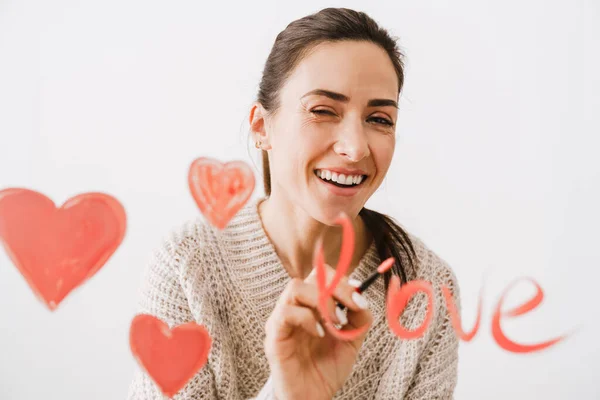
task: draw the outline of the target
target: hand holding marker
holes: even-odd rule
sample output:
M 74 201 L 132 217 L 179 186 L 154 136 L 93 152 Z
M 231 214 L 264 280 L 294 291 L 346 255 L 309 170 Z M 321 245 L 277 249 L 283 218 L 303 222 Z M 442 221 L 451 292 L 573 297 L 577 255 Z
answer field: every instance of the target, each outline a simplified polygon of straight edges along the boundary
M 359 281 L 352 279 L 349 280 L 349 284 L 356 287 L 355 292 L 361 294 L 381 275 L 387 271 L 393 266 L 395 259 L 391 256 L 381 264 L 374 273 L 369 276 L 364 282 L 360 283 Z M 342 323 L 334 325 L 338 330 L 347 323 L 347 319 L 346 315 L 347 307 L 339 302 L 336 302 L 336 314 Z M 357 304 L 363 308 L 367 307 L 362 296 L 357 296 L 354 292 L 352 298 Z

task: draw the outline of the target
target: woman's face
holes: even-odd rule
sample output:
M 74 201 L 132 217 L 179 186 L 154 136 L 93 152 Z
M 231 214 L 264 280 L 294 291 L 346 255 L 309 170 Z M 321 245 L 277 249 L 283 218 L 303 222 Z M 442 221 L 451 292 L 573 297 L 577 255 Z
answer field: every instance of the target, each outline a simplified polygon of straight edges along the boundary
M 389 168 L 395 149 L 395 125 L 397 120 L 398 80 L 393 65 L 386 52 L 374 44 L 366 42 L 340 42 L 319 44 L 301 61 L 288 79 L 280 94 L 281 106 L 278 112 L 266 122 L 264 136 L 259 138 L 268 151 L 271 170 L 271 197 L 284 197 L 324 224 L 333 225 L 340 211 L 344 211 L 351 217 L 355 217 L 370 197 L 381 184 Z M 357 181 L 357 175 L 363 180 L 355 186 L 345 184 Z M 344 183 L 333 184 L 333 178 L 344 179 Z M 315 90 L 330 91 L 330 95 Z

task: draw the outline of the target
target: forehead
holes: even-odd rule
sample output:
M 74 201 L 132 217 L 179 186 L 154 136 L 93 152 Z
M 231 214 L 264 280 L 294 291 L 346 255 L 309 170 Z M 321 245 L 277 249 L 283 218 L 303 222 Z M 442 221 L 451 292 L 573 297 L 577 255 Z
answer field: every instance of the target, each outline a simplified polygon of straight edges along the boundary
M 369 42 L 347 41 L 349 42 L 324 43 L 320 44 L 311 50 L 299 63 L 285 85 L 287 90 L 283 90 L 293 99 L 298 99 L 305 93 L 316 88 L 325 89 L 345 94 L 353 101 L 359 98 L 363 100 L 367 98 L 379 98 L 398 99 L 398 79 L 393 64 L 386 52 L 378 46 Z

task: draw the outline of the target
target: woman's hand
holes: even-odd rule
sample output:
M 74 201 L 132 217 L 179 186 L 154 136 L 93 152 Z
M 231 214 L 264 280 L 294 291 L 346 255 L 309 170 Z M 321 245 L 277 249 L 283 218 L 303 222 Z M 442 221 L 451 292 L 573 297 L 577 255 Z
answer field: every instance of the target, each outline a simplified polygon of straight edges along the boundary
M 330 400 L 343 385 L 352 369 L 367 332 L 352 341 L 339 340 L 328 334 L 321 324 L 326 322 L 322 320 L 318 307 L 319 293 L 314 268 L 312 272 L 304 281 L 298 278 L 292 279 L 284 290 L 266 324 L 265 352 L 269 362 L 275 393 L 277 400 L 311 399 L 316 400 L 325 399 Z M 355 288 L 348 283 L 348 278 L 343 276 L 336 288 L 333 297 L 348 308 L 347 323 L 342 329 L 353 329 L 372 324 L 373 318 L 370 310 L 361 308 L 352 298 Z M 339 324 L 346 322 L 340 319 L 336 313 L 334 300 L 330 298 L 327 302 L 331 320 Z M 328 265 L 325 266 L 327 284 L 332 281 L 336 271 Z

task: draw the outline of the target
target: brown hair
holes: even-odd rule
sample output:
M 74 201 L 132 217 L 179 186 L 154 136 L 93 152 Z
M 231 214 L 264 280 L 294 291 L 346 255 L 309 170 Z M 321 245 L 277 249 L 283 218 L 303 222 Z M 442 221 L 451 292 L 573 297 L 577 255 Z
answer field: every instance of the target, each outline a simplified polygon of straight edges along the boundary
M 374 43 L 385 50 L 393 63 L 398 79 L 398 93 L 400 94 L 404 81 L 404 65 L 402 59 L 403 55 L 397 47 L 395 38 L 390 37 L 387 31 L 379 27 L 377 23 L 366 14 L 345 8 L 326 8 L 316 13 L 291 22 L 277 37 L 264 67 L 256 101 L 260 103 L 267 113 L 273 115 L 280 107 L 279 93 L 286 80 L 304 56 L 317 45 L 324 42 L 355 41 L 366 41 Z M 407 274 L 399 252 L 400 248 L 408 257 L 406 259 L 414 272 L 414 261 L 415 251 L 408 235 L 393 218 L 363 207 L 359 214 L 372 234 L 381 260 L 393 256 L 396 260 L 395 265 L 384 276 L 386 292 L 392 273 L 400 277 L 402 283 L 407 282 Z M 265 193 L 268 197 L 271 192 L 271 183 L 270 168 L 267 151 L 262 151 L 263 180 Z

